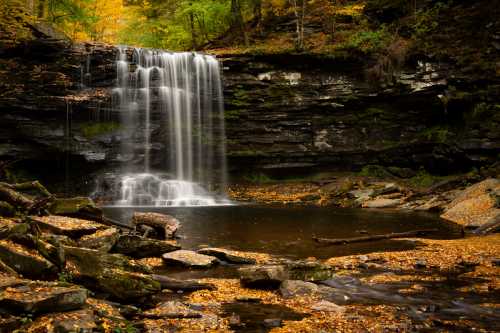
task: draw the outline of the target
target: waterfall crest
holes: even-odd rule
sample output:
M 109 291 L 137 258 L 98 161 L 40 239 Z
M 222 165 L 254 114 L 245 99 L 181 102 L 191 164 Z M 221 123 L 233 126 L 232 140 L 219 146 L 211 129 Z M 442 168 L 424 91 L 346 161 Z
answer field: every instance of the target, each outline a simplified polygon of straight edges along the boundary
M 114 109 L 120 112 L 122 129 L 120 159 L 126 165 L 123 170 L 118 192 L 120 197 L 115 204 L 123 206 L 184 206 L 225 204 L 229 202 L 221 196 L 210 195 L 207 190 L 224 189 L 226 180 L 225 145 L 223 98 L 219 62 L 212 56 L 188 52 L 174 53 L 149 49 L 119 47 L 116 64 L 117 76 L 117 85 L 113 92 Z

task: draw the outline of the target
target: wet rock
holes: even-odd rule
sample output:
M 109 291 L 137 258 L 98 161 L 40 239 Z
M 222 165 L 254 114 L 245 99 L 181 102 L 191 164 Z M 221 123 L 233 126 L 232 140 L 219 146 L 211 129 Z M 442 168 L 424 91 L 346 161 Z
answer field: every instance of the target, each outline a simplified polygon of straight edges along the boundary
M 73 310 L 82 308 L 86 302 L 87 296 L 87 290 L 75 285 L 67 285 L 55 283 L 39 282 L 34 282 L 30 281 L 17 286 L 9 287 L 3 290 L 0 296 L 0 307 L 10 312 L 14 313 L 21 312 L 37 313 L 56 312 Z
M 394 183 L 386 183 L 383 188 L 378 189 L 374 191 L 373 196 L 376 196 L 390 194 L 401 191 L 400 190 L 400 188 Z
M 16 221 L 12 219 L 0 218 L 0 239 L 9 238 L 13 236 L 20 235 L 24 235 L 28 233 L 30 229 L 30 226 L 26 223 L 21 223 Z
M 61 198 L 54 200 L 54 201 L 49 208 L 49 212 L 55 215 L 61 215 L 78 217 L 91 219 L 92 220 L 100 220 L 102 216 L 102 210 L 96 206 L 93 200 L 87 197 L 75 197 L 73 198 Z
M 140 298 L 145 296 L 149 296 L 159 292 L 161 289 L 161 284 L 147 275 L 139 273 L 125 271 L 118 269 L 105 269 L 100 272 L 100 274 L 92 277 L 95 280 L 97 288 L 105 292 L 110 294 L 116 298 L 122 300 L 127 300 Z
M 372 189 L 361 189 L 357 190 L 354 190 L 349 192 L 349 194 L 355 198 L 356 202 L 361 203 L 362 203 L 370 199 L 374 192 L 374 190 Z
M 281 283 L 279 291 L 284 298 L 289 298 L 301 295 L 309 295 L 318 292 L 318 287 L 316 284 L 299 280 L 286 280 Z
M 77 242 L 69 237 L 67 236 L 62 235 L 58 235 L 46 232 L 42 232 L 40 236 L 41 239 L 55 246 L 70 246 L 74 247 L 77 246 Z
M 450 204 L 446 206 L 445 212 L 440 216 L 445 219 L 469 227 L 478 227 L 491 223 L 500 216 L 500 208 L 497 207 L 497 200 L 494 194 L 500 190 L 500 180 L 492 178 L 490 178 L 469 187 L 460 193 Z
M 183 291 L 188 291 L 205 290 L 203 289 L 210 290 L 215 290 L 215 285 L 207 283 L 202 283 L 195 280 L 180 280 L 161 275 L 153 274 L 151 276 L 154 280 L 159 282 L 162 288 L 168 289 L 174 291 L 182 290 Z
M 240 264 L 256 264 L 256 259 L 244 257 L 240 255 L 235 251 L 233 251 L 221 248 L 205 248 L 198 250 L 198 254 L 199 253 L 215 257 L 221 260 L 229 263 Z
M 98 250 L 99 251 L 108 252 L 114 246 L 117 241 L 119 237 L 119 230 L 116 228 L 106 228 L 108 229 L 101 230 L 89 235 L 84 236 L 78 240 L 79 247 L 81 247 Z
M 175 251 L 180 249 L 180 247 L 172 241 L 168 241 L 146 238 L 140 236 L 134 235 L 120 235 L 112 251 L 114 252 L 123 254 L 138 258 L 152 257 L 161 255 L 165 253 Z
M 153 309 L 146 311 L 141 314 L 141 317 L 153 319 L 164 319 L 168 318 L 172 319 L 177 318 L 201 318 L 202 314 L 198 311 L 191 308 L 188 304 L 178 301 L 169 301 L 167 302 L 161 303 Z
M 311 309 L 315 311 L 325 312 L 329 312 L 342 313 L 346 311 L 345 307 L 337 305 L 337 304 L 324 300 L 314 303 L 311 307 Z
M 13 269 L 18 273 L 30 278 L 41 279 L 49 279 L 55 276 L 57 272 L 57 267 L 49 261 L 36 252 L 21 245 L 11 242 L 12 241 L 0 240 L 0 258 L 5 264 Z
M 264 319 L 263 324 L 265 327 L 269 328 L 273 328 L 280 327 L 282 324 L 282 320 L 279 318 L 267 318 L 269 319 Z
M 264 265 L 260 266 L 243 267 L 239 269 L 240 279 L 242 285 L 246 287 L 254 288 L 273 289 L 277 289 L 283 281 L 287 280 L 289 276 L 288 272 L 284 265 Z
M 177 265 L 195 268 L 206 268 L 212 266 L 218 262 L 218 258 L 197 253 L 193 251 L 183 250 L 179 250 L 163 254 L 162 258 L 166 264 Z
M 288 261 L 284 262 L 289 275 L 289 279 L 307 281 L 319 281 L 329 279 L 333 274 L 332 268 L 330 266 L 324 265 L 317 261 L 313 260 L 307 260 L 303 261 L 302 260 L 298 261 Z
M 96 319 L 92 310 L 88 309 L 87 309 L 58 313 L 49 314 L 38 318 L 30 325 L 28 329 L 30 332 L 45 333 L 92 333 L 97 328 Z
M 417 260 L 415 264 L 415 268 L 420 269 L 425 268 L 427 267 L 427 263 L 426 260 L 420 259 L 421 260 Z
M 377 198 L 367 201 L 365 201 L 362 205 L 362 207 L 367 208 L 392 208 L 397 206 L 401 204 L 401 200 L 397 199 Z
M 147 235 L 148 237 L 152 237 L 160 239 L 170 239 L 174 237 L 181 223 L 175 218 L 171 216 L 163 214 L 157 213 L 143 213 L 135 212 L 132 218 L 132 223 L 137 227 L 144 225 L 151 227 L 155 230 L 154 234 Z
M 61 216 L 51 215 L 40 217 L 36 216 L 32 216 L 31 219 L 35 221 L 40 228 L 40 229 L 60 235 L 65 235 L 74 238 L 78 238 L 82 236 L 95 233 L 97 231 L 106 228 L 102 225 L 88 220 L 79 219 Z

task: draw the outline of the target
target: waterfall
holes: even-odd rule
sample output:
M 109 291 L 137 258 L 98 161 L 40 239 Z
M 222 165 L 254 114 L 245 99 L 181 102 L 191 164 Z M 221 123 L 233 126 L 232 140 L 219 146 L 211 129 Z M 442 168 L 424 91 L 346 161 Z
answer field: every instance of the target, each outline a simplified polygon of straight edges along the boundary
M 226 180 L 225 145 L 223 98 L 219 62 L 212 56 L 188 52 L 174 53 L 150 49 L 119 47 L 116 63 L 117 77 L 117 85 L 113 91 L 113 101 L 114 109 L 120 112 L 122 130 L 119 160 L 125 164 L 119 184 L 117 205 L 126 206 L 182 206 L 228 204 L 222 195 L 209 194 L 216 188 L 223 191 Z

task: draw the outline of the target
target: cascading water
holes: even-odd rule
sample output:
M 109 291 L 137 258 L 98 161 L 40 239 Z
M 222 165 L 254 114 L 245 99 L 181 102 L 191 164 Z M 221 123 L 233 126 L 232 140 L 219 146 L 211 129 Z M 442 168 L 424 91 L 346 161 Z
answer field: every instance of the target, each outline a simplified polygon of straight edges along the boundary
M 223 99 L 219 63 L 214 57 L 195 53 L 173 53 L 157 50 L 120 47 L 116 63 L 117 71 L 117 86 L 113 92 L 114 108 L 120 111 L 122 131 L 120 160 L 126 164 L 119 185 L 119 199 L 116 204 L 122 206 L 190 206 L 228 204 L 227 200 L 220 196 L 214 196 L 204 189 L 224 188 L 226 178 L 223 107 Z

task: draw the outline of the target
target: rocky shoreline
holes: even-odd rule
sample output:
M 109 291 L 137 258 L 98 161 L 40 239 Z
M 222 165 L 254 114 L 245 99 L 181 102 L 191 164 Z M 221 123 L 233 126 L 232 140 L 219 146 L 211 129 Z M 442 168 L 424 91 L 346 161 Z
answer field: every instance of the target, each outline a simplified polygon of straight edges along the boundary
M 181 249 L 176 242 L 176 231 L 183 223 L 170 216 L 156 213 L 135 213 L 128 225 L 116 226 L 87 198 L 58 199 L 51 196 L 40 203 L 41 194 L 28 194 L 17 184 L 12 186 L 22 196 L 38 203 L 38 210 L 11 202 L 14 216 L 0 218 L 0 332 L 205 332 L 209 331 L 272 332 L 301 332 L 377 330 L 393 331 L 477 330 L 487 332 L 498 330 L 500 279 L 500 239 L 497 234 L 452 240 L 406 239 L 415 245 L 413 250 L 398 252 L 380 252 L 321 260 L 312 257 L 302 260 L 202 246 L 197 250 Z M 481 221 L 483 225 L 498 217 L 497 201 L 484 201 L 497 195 L 499 187 L 498 179 L 487 179 L 459 192 L 447 203 L 444 215 L 470 227 L 472 222 Z M 203 279 L 176 279 L 168 276 L 168 269 L 208 271 L 219 264 L 237 270 L 238 279 L 214 275 Z M 386 185 L 378 185 L 383 190 L 360 206 L 392 193 L 402 193 Z

